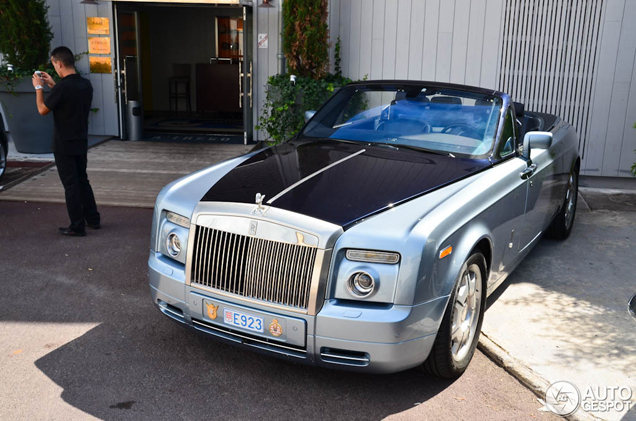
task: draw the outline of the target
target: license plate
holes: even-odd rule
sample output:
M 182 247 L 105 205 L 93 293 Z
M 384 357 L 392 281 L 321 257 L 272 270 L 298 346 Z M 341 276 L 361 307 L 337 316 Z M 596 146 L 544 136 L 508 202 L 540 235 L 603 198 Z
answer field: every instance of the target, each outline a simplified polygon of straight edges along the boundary
M 243 328 L 257 332 L 264 333 L 264 323 L 263 318 L 255 316 L 249 315 L 234 310 L 224 309 L 224 322 L 227 324 Z

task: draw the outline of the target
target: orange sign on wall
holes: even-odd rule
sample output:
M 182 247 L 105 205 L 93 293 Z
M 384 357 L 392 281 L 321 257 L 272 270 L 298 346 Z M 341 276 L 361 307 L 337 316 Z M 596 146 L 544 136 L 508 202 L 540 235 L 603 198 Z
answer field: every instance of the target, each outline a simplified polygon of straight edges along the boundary
M 89 37 L 88 40 L 89 54 L 100 54 L 111 55 L 111 37 Z
M 90 58 L 89 56 L 90 70 L 91 73 L 112 73 L 112 63 L 110 57 L 97 57 L 91 56 Z
M 109 18 L 97 17 L 87 17 L 87 30 L 88 34 L 95 35 L 109 35 L 110 33 L 109 22 Z

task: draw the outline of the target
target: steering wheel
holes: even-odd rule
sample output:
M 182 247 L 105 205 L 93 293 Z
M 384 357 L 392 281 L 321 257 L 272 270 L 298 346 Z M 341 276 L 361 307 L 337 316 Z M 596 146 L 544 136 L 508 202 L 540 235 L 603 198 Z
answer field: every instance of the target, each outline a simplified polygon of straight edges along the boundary
M 390 124 L 395 121 L 397 125 L 401 125 L 405 126 L 409 125 L 416 128 L 411 134 L 430 133 L 432 132 L 432 128 L 431 124 L 425 121 L 419 119 L 413 118 L 404 117 L 400 117 L 395 120 L 391 120 L 381 119 L 376 129 L 377 131 L 381 131 L 386 130 L 386 124 L 389 123 Z
M 470 126 L 466 124 L 459 123 L 457 124 L 452 124 L 447 126 L 442 129 L 441 133 L 473 138 L 479 140 L 483 140 L 483 136 L 476 130 Z

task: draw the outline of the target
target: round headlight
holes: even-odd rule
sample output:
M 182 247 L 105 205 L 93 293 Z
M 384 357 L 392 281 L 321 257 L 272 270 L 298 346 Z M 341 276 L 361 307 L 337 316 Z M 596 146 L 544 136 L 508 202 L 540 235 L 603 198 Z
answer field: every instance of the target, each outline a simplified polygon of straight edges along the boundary
M 359 297 L 366 297 L 370 295 L 374 291 L 375 287 L 375 281 L 373 277 L 369 274 L 365 272 L 356 272 L 349 278 L 348 283 L 349 291 L 353 294 Z
M 181 250 L 181 243 L 179 238 L 176 233 L 172 233 L 168 235 L 166 247 L 168 252 L 171 256 L 176 257 L 180 254 Z

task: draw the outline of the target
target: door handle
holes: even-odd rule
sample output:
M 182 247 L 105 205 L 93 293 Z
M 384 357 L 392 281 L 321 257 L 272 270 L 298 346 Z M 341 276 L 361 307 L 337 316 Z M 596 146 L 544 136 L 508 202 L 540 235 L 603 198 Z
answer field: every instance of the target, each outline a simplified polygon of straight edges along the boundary
M 242 80 L 243 79 L 242 62 L 240 59 L 238 63 L 239 65 L 239 108 L 243 108 L 243 95 L 244 97 Z
M 252 92 L 253 84 L 253 76 L 252 78 L 253 70 L 252 61 L 250 61 L 249 66 L 249 74 L 248 72 L 247 76 L 249 79 L 249 91 L 247 95 L 248 95 L 249 99 L 249 105 L 250 109 L 253 108 L 253 96 Z
M 523 179 L 527 179 L 531 177 L 534 173 L 536 170 L 537 166 L 536 164 L 532 164 L 529 166 L 520 173 L 520 177 Z

